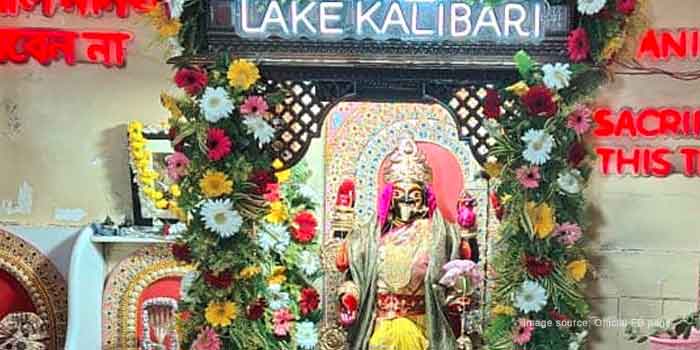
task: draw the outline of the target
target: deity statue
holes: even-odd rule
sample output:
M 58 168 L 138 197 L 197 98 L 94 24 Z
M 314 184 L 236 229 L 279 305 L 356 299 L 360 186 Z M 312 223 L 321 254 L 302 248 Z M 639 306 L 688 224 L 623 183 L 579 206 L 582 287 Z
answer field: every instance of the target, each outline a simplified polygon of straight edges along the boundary
M 388 156 L 383 172 L 384 185 L 379 195 L 376 219 L 352 229 L 345 227 L 348 234 L 338 256 L 337 264 L 339 269 L 346 272 L 347 280 L 339 287 L 340 305 L 340 323 L 347 328 L 351 350 L 421 350 L 428 349 L 451 350 L 458 349 L 458 342 L 448 317 L 449 303 L 460 299 L 454 297 L 454 288 L 445 285 L 441 280 L 445 275 L 444 265 L 454 261 L 471 263 L 470 268 L 477 264 L 467 260 L 459 260 L 463 242 L 460 238 L 460 227 L 446 222 L 437 209 L 437 201 L 432 187 L 433 174 L 424 154 L 418 147 L 411 134 L 400 136 L 398 147 Z M 354 196 L 340 193 L 339 201 L 346 209 Z

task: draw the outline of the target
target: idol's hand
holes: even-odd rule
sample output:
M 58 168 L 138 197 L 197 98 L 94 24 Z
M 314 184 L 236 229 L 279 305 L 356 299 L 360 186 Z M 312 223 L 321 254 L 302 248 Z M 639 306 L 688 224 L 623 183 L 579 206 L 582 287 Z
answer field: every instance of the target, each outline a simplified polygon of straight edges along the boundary
M 340 299 L 340 323 L 343 327 L 347 328 L 351 326 L 355 321 L 357 317 L 358 304 L 358 300 L 354 295 L 348 294 L 343 294 Z

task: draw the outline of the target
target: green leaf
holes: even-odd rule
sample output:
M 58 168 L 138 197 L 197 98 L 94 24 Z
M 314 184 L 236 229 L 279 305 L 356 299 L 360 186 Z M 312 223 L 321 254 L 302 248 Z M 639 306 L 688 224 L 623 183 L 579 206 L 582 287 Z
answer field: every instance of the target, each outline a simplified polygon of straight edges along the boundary
M 514 57 L 514 61 L 520 74 L 523 79 L 527 80 L 531 77 L 532 73 L 535 63 L 531 56 L 524 51 L 525 50 L 521 50 L 516 53 Z

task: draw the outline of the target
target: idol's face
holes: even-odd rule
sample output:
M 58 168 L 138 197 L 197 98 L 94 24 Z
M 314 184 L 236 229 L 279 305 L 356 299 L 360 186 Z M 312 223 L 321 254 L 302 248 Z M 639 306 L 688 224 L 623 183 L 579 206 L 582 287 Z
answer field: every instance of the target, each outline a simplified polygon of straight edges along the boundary
M 426 204 L 425 191 L 422 184 L 414 182 L 399 182 L 394 184 L 393 188 L 391 212 L 394 220 L 399 224 L 407 224 L 419 218 L 425 217 L 428 211 Z

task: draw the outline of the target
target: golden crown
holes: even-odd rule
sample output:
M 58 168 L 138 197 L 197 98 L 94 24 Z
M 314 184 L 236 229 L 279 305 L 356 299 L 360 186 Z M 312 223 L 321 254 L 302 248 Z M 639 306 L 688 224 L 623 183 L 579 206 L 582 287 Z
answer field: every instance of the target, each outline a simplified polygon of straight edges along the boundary
M 418 147 L 414 139 L 414 135 L 410 132 L 406 132 L 399 137 L 398 145 L 388 157 L 389 162 L 384 169 L 384 181 L 393 183 L 405 181 L 419 182 L 424 184 L 432 182 L 432 169 L 428 164 L 424 153 Z

